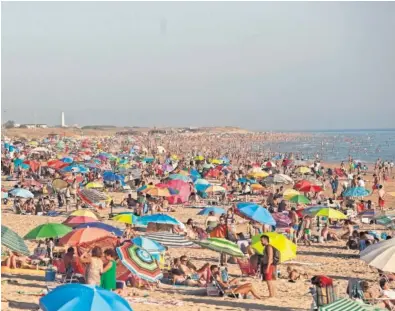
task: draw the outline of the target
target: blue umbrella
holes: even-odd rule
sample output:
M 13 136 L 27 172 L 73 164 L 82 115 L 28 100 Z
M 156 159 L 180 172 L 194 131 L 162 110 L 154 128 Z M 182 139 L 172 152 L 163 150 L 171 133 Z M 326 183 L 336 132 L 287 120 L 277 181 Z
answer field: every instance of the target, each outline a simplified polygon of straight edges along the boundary
M 196 184 L 195 187 L 198 192 L 205 192 L 206 190 L 207 189 L 212 185 L 208 184 Z
M 208 207 L 206 207 L 199 212 L 198 215 L 207 215 L 211 212 L 214 212 L 214 214 L 220 215 L 226 212 L 225 211 L 223 208 L 214 207 L 210 206 Z
M 235 206 L 237 206 L 236 212 L 237 212 L 242 216 L 246 217 L 260 223 L 269 225 L 274 226 L 276 225 L 276 222 L 268 210 L 257 204 L 252 202 L 242 202 L 244 203 L 239 203 Z
M 152 215 L 148 215 L 140 217 L 136 222 L 136 224 L 143 225 L 148 225 L 148 223 L 158 223 L 175 225 L 179 225 L 180 223 L 178 220 L 172 217 L 165 214 L 154 214 Z
M 205 179 L 198 179 L 194 182 L 196 186 L 197 185 L 210 185 L 209 181 L 208 181 Z
M 132 309 L 126 300 L 114 292 L 106 290 L 94 285 L 76 284 L 67 284 L 65 285 L 59 286 L 45 296 L 40 299 L 39 304 L 40 308 L 44 311 L 94 311 L 98 310 L 103 311 L 132 311 Z
M 370 191 L 362 187 L 352 187 L 354 188 L 349 188 L 344 191 L 343 193 L 343 197 L 362 197 L 370 195 Z
M 29 198 L 34 198 L 34 195 L 29 190 L 21 188 L 16 188 L 12 190 L 11 189 L 10 194 L 11 194 L 16 197 Z
M 155 159 L 153 158 L 145 158 L 144 157 L 143 162 L 149 163 L 153 163 Z
M 158 242 L 155 241 L 148 238 L 142 237 L 143 236 L 140 236 L 133 238 L 131 241 L 138 246 L 144 249 L 149 253 L 152 255 L 160 254 L 166 250 L 164 246 Z
M 191 169 L 190 174 L 192 177 L 201 178 L 201 174 L 195 169 Z
M 16 167 L 20 166 L 23 162 L 23 160 L 18 158 L 17 158 L 13 161 L 15 166 Z
M 103 173 L 103 179 L 106 181 L 120 181 L 124 179 L 125 178 L 121 175 L 118 175 L 112 172 L 107 171 Z
M 73 158 L 69 157 L 65 157 L 61 159 L 62 162 L 67 163 L 72 163 L 73 162 Z
M 74 228 L 74 229 L 89 228 L 98 228 L 103 229 L 109 232 L 114 234 L 116 236 L 122 236 L 123 232 L 120 229 L 110 225 L 104 223 L 98 222 L 93 222 L 91 223 L 87 223 L 81 224 Z

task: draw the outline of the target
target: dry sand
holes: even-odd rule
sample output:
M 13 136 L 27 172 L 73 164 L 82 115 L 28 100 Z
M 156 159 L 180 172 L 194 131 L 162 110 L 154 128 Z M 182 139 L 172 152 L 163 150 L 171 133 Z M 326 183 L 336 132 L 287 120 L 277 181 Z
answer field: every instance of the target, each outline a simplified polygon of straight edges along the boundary
M 300 310 L 309 310 L 312 299 L 308 292 L 309 284 L 307 280 L 301 280 L 296 283 L 290 283 L 285 279 L 281 278 L 276 281 L 277 297 L 260 301 L 251 299 L 216 298 L 198 295 L 201 290 L 194 288 L 188 289 L 164 285 L 159 289 L 152 291 L 138 290 L 128 288 L 125 294 L 140 301 L 130 303 L 135 311 L 149 311 L 157 310 L 159 306 L 163 306 L 174 311 L 188 311 L 239 310 L 270 310 L 277 311 Z M 348 278 L 355 277 L 370 281 L 377 287 L 378 275 L 376 270 L 370 268 L 363 262 L 358 259 L 358 252 L 345 249 L 345 241 L 322 244 L 315 244 L 310 247 L 298 246 L 297 261 L 314 265 L 308 266 L 299 266 L 300 272 L 306 272 L 310 276 L 324 274 L 334 278 L 339 293 L 344 297 Z M 2 299 L 6 298 L 9 302 L 2 302 L 2 310 L 34 310 L 37 306 L 40 291 L 46 287 L 42 277 L 30 276 L 14 276 L 2 277 L 17 281 L 17 284 L 2 284 Z M 2 206 L 2 223 L 11 228 L 22 236 L 36 226 L 48 222 L 62 222 L 65 217 L 24 216 L 12 214 L 10 207 Z M 170 253 L 173 258 L 184 254 L 188 255 L 197 266 L 203 265 L 205 262 L 218 263 L 218 253 L 207 250 L 193 248 L 191 249 L 171 249 Z M 196 215 L 197 209 L 189 208 L 180 209 L 171 215 L 185 222 L 189 218 L 193 218 L 203 224 L 204 218 Z M 262 296 L 268 296 L 267 287 L 261 281 L 249 278 L 244 278 L 254 284 Z M 240 271 L 237 265 L 230 264 L 229 268 L 231 275 L 240 276 Z M 393 179 L 385 184 L 386 191 L 395 191 L 395 183 Z M 394 198 L 387 196 L 387 207 L 394 207 Z M 280 265 L 281 276 L 284 277 L 287 265 Z M 116 203 L 122 198 L 125 194 L 115 194 Z M 376 203 L 378 198 L 376 193 L 369 198 Z M 369 225 L 362 225 L 360 229 L 371 229 Z M 167 305 L 166 302 L 177 302 L 178 305 Z M 151 304 L 144 303 L 140 300 L 154 302 Z M 34 247 L 33 243 L 28 243 L 30 249 Z M 371 185 L 369 181 L 366 186 L 371 189 Z M 372 180 L 371 176 L 367 176 L 368 180 Z M 380 232 L 381 225 L 376 228 Z

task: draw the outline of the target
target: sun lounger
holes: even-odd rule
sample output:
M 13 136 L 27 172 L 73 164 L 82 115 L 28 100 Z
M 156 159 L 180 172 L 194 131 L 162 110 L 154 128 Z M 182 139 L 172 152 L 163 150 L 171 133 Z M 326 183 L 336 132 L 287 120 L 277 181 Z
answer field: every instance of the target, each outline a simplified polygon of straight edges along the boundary
M 23 269 L 19 268 L 15 269 L 11 269 L 7 267 L 2 266 L 1 269 L 1 274 L 7 274 L 22 275 L 41 276 L 45 277 L 45 272 L 44 270 L 28 269 Z

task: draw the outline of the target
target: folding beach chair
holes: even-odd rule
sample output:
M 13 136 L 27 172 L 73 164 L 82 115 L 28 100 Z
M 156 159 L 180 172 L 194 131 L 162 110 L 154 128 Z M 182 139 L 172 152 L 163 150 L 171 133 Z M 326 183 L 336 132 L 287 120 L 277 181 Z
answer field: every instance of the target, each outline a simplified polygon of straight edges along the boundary
M 242 274 L 242 277 L 250 277 L 250 276 L 255 278 L 255 277 L 259 278 L 259 274 L 260 274 L 259 270 L 261 270 L 257 267 L 253 267 L 250 262 L 248 258 L 242 258 L 244 259 L 237 258 L 237 264 L 238 264 Z

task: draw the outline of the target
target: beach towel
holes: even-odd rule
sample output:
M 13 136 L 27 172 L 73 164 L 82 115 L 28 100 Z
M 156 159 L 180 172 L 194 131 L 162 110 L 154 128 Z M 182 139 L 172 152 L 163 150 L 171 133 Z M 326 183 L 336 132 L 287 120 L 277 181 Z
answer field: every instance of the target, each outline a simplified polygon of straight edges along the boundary
M 161 300 L 153 299 L 142 297 L 130 297 L 132 298 L 127 298 L 127 301 L 131 303 L 146 304 L 154 305 L 167 306 L 183 306 L 183 302 L 182 301 L 174 300 Z

